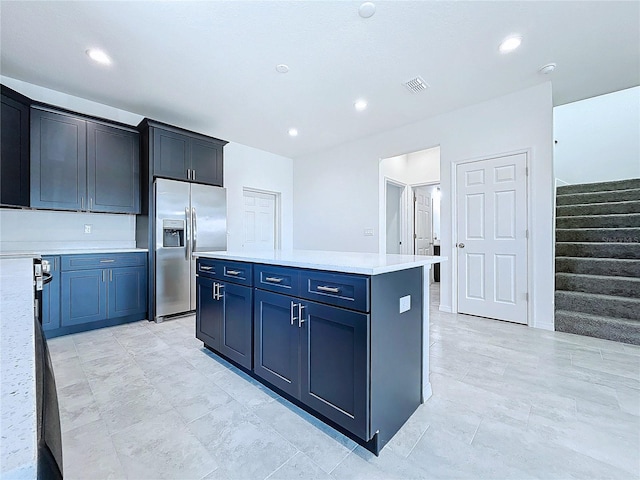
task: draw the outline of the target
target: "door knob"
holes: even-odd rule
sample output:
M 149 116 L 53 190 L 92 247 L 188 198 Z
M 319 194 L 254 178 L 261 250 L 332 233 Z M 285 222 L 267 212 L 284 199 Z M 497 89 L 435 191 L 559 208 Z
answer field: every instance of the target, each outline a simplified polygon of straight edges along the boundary
M 463 243 L 459 243 L 458 246 L 458 248 L 464 248 L 465 246 L 465 244 Z

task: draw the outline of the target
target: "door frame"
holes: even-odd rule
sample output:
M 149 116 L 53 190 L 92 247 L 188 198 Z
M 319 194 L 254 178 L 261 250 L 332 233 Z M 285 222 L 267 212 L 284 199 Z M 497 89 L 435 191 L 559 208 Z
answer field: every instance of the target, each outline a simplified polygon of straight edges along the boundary
M 525 194 L 526 200 L 527 223 L 526 221 L 528 235 L 526 240 L 527 286 L 528 297 L 526 326 L 532 326 L 535 291 L 532 251 L 530 239 L 532 230 L 533 206 L 531 200 L 531 174 L 530 169 L 532 154 L 531 147 L 516 150 L 466 159 L 451 161 L 451 185 L 450 196 L 452 221 L 451 226 L 450 262 L 451 268 L 451 288 L 452 298 L 451 313 L 458 313 L 458 266 L 456 241 L 457 237 L 458 205 L 457 184 L 457 169 L 458 165 L 471 163 L 522 154 L 525 154 L 526 182 L 526 190 Z
M 282 226 L 281 217 L 281 192 L 276 192 L 244 186 L 242 188 L 243 210 L 244 212 L 244 202 L 245 192 L 258 193 L 262 194 L 273 195 L 275 199 L 275 203 L 274 208 L 275 208 L 274 217 L 274 249 L 281 249 L 281 224 Z
M 387 202 L 387 193 L 388 185 L 392 185 L 401 188 L 399 216 L 400 216 L 400 239 L 403 242 L 400 249 L 400 254 L 408 254 L 407 249 L 407 244 L 406 239 L 409 238 L 408 206 L 409 198 L 409 191 L 411 190 L 411 186 L 385 176 L 384 179 L 384 194 L 383 203 L 384 207 L 383 211 L 384 213 L 381 225 L 380 244 L 384 247 L 380 251 L 386 254 L 387 250 L 387 236 L 386 232 L 387 218 L 386 210 Z

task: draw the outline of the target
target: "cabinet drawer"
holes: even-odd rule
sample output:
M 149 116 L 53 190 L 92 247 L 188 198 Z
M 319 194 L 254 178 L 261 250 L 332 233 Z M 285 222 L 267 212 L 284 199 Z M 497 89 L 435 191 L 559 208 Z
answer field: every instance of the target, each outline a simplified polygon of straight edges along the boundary
M 338 273 L 329 273 L 320 271 L 302 270 L 301 274 L 300 291 L 299 296 L 308 299 L 322 303 L 365 312 L 368 312 L 370 308 L 369 289 L 369 278 L 362 276 Z
M 216 260 L 214 263 L 214 273 L 213 277 L 219 280 L 231 282 L 242 285 L 251 286 L 253 285 L 253 280 L 252 275 L 253 269 L 253 265 L 248 263 Z
M 298 296 L 300 288 L 300 270 L 296 269 L 266 265 L 254 265 L 254 286 L 261 289 L 289 295 Z
M 216 276 L 216 268 L 217 266 L 214 260 L 202 258 L 198 258 L 196 262 L 197 276 L 210 277 L 212 278 Z
M 69 271 L 102 268 L 112 268 L 134 266 L 145 266 L 147 253 L 141 252 L 131 252 L 133 253 L 111 254 L 85 254 L 63 255 L 61 258 L 62 271 Z

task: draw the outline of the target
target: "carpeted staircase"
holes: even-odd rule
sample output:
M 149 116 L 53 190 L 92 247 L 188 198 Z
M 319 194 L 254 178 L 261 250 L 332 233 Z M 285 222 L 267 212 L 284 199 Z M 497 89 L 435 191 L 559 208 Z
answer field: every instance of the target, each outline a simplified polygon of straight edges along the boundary
M 557 189 L 556 227 L 555 330 L 640 345 L 640 178 L 621 181 L 562 186 Z

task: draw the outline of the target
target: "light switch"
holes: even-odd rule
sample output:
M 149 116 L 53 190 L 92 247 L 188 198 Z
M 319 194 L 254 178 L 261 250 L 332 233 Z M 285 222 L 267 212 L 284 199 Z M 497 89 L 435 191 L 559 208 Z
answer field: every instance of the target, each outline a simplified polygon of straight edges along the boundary
M 372 228 L 368 228 L 364 229 L 364 236 L 374 236 L 374 229 Z
M 408 295 L 407 296 L 401 297 L 399 303 L 399 313 L 403 313 L 410 310 L 411 308 L 411 297 L 412 296 Z

